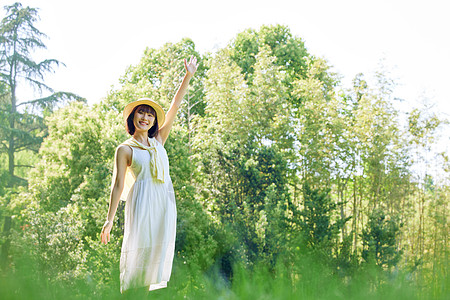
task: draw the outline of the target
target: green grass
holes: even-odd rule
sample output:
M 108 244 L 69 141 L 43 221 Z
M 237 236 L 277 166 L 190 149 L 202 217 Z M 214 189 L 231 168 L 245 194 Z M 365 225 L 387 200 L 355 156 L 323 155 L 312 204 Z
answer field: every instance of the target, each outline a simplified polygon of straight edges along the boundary
M 16 262 L 14 271 L 2 272 L 0 285 L 1 299 L 136 299 L 247 299 L 251 300 L 260 299 L 362 299 L 366 300 L 375 299 L 448 299 L 448 278 L 439 278 L 429 285 L 422 285 L 413 280 L 413 275 L 399 271 L 391 273 L 383 272 L 375 268 L 361 268 L 350 277 L 342 277 L 334 274 L 328 269 L 312 259 L 304 259 L 286 266 L 280 266 L 270 269 L 263 264 L 256 266 L 250 271 L 242 265 L 236 265 L 233 271 L 233 278 L 230 282 L 216 270 L 211 270 L 207 272 L 196 272 L 186 266 L 176 261 L 168 288 L 150 292 L 144 289 L 132 290 L 122 296 L 119 291 L 119 284 L 117 275 L 113 280 L 102 283 L 93 282 L 90 275 L 80 280 L 57 281 L 38 271 L 36 265 L 32 260 Z

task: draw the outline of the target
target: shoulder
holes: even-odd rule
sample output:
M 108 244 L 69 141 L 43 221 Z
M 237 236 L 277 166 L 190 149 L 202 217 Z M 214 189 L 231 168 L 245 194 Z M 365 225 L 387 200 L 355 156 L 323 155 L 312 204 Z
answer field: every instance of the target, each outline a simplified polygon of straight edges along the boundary
M 129 166 L 131 165 L 132 157 L 132 149 L 130 146 L 121 144 L 116 149 L 116 161 L 119 165 L 122 162 Z
M 121 144 L 116 149 L 116 154 L 118 157 L 121 156 L 125 156 L 126 158 L 131 157 L 132 153 L 132 148 L 130 146 Z

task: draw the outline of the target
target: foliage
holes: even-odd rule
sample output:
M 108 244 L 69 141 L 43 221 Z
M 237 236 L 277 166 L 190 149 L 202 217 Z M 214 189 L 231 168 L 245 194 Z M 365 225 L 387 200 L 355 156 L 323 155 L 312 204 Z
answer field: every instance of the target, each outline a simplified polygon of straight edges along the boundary
M 390 219 L 382 210 L 378 209 L 371 213 L 367 227 L 363 230 L 362 237 L 362 241 L 364 249 L 362 253 L 363 259 L 367 262 L 373 262 L 378 266 L 384 268 L 390 268 L 396 265 L 399 261 L 401 252 L 397 248 L 397 238 L 400 228 L 398 220 Z
M 305 241 L 310 248 L 325 251 L 331 251 L 340 230 L 349 219 L 340 220 L 333 222 L 336 212 L 337 204 L 333 202 L 329 196 L 329 191 L 324 191 L 312 190 L 306 182 L 303 189 L 304 197 L 304 208 L 298 213 L 302 217 L 299 226 L 306 240 Z
M 45 49 L 45 45 L 42 39 L 46 36 L 36 28 L 35 24 L 38 19 L 38 9 L 23 6 L 18 2 L 5 7 L 6 15 L 2 20 L 0 26 L 0 126 L 1 130 L 0 135 L 0 155 L 6 153 L 8 157 L 8 176 L 1 175 L 6 180 L 4 185 L 13 190 L 19 185 L 23 186 L 27 185 L 27 178 L 17 176 L 16 168 L 31 168 L 33 164 L 25 164 L 23 159 L 19 165 L 16 156 L 22 152 L 37 151 L 46 133 L 46 129 L 42 115 L 50 113 L 52 109 L 62 102 L 75 99 L 82 100 L 81 98 L 71 93 L 61 92 L 55 92 L 44 83 L 44 74 L 53 71 L 53 67 L 60 65 L 59 61 L 52 59 L 47 59 L 40 62 L 34 61 L 31 56 L 32 52 L 37 49 Z M 53 94 L 38 99 L 21 102 L 17 98 L 16 92 L 23 82 L 28 84 L 42 92 L 43 88 Z M 6 268 L 8 261 L 12 220 L 11 215 L 6 214 L 4 218 L 2 235 L 6 238 L 2 244 L 0 262 L 2 268 Z M 38 113 L 33 112 L 33 108 L 41 109 Z M 9 196 L 5 204 L 6 208 L 9 203 Z
M 449 192 L 448 169 L 443 168 L 444 181 L 428 175 L 414 176 L 411 157 L 421 159 L 425 165 L 429 162 L 420 155 L 420 146 L 430 153 L 435 132 L 443 123 L 436 117 L 413 109 L 404 129 L 393 106 L 393 82 L 378 73 L 378 85 L 373 86 L 359 73 L 351 90 L 337 90 L 337 79 L 325 60 L 308 53 L 301 38 L 293 36 L 288 27 L 278 25 L 243 31 L 225 47 L 212 54 L 201 55 L 190 38 L 164 45 L 158 49 L 146 49 L 139 63 L 129 67 L 120 80 L 120 86 L 110 91 L 101 103 L 91 106 L 78 101 L 42 114 L 40 121 L 47 130 L 39 136 L 42 140 L 31 172 L 23 173 L 29 183 L 28 187 L 6 188 L 2 180 L 10 175 L 1 169 L 0 214 L 11 216 L 12 249 L 8 267 L 1 283 L 9 298 L 29 296 L 27 285 L 37 290 L 36 297 L 119 298 L 118 270 L 123 227 L 123 202 L 119 206 L 114 223 L 111 242 L 107 246 L 99 244 L 99 233 L 107 211 L 114 152 L 118 144 L 128 138 L 122 124 L 121 111 L 126 104 L 140 97 L 152 97 L 167 109 L 180 82 L 183 58 L 194 55 L 200 58 L 201 64 L 166 144 L 177 201 L 177 235 L 175 264 L 169 288 L 150 295 L 160 298 L 214 298 L 237 299 L 261 297 L 276 298 L 398 298 L 415 299 L 428 294 L 439 300 L 447 294 L 448 239 L 447 206 Z M 142 291 L 133 291 L 124 298 L 143 297 Z M 24 109 L 21 123 L 32 122 Z M 3 83 L 0 90 L 8 94 L 12 89 Z M 0 98 L 3 110 L 9 103 L 7 98 Z M 0 122 L 6 124 L 8 115 L 1 113 Z M 449 166 L 445 155 L 440 155 L 444 166 Z M 8 131 L 0 131 L 0 136 L 5 139 Z M 7 158 L 5 152 L 0 158 L 3 163 Z
M 63 283 L 55 284 L 42 277 L 32 269 L 33 263 L 29 260 L 19 261 L 25 268 L 18 268 L 15 273 L 9 273 L 0 283 L 4 299 L 21 299 L 31 297 L 35 299 L 63 298 L 68 299 L 78 299 L 82 298 L 97 299 L 144 299 L 148 298 L 169 299 L 210 299 L 214 298 L 229 299 L 250 299 L 259 298 L 282 299 L 294 299 L 298 298 L 315 299 L 422 299 L 432 295 L 432 299 L 446 299 L 444 294 L 433 294 L 433 289 L 427 286 L 421 290 L 426 294 L 421 294 L 420 286 L 408 280 L 407 274 L 399 273 L 393 278 L 385 278 L 385 282 L 376 286 L 372 286 L 372 278 L 384 276 L 379 270 L 372 270 L 360 271 L 351 282 L 333 274 L 313 257 L 307 258 L 292 260 L 289 268 L 279 264 L 274 272 L 263 264 L 259 264 L 251 271 L 243 265 L 235 265 L 235 277 L 232 284 L 226 284 L 219 274 L 213 272 L 206 276 L 199 275 L 190 269 L 178 264 L 174 267 L 174 275 L 167 289 L 152 291 L 149 295 L 143 290 L 135 290 L 122 295 L 117 291 L 118 277 L 114 283 L 97 286 L 87 281 L 75 281 L 71 284 Z M 440 278 L 439 284 L 445 284 L 445 278 Z
M 34 107 L 45 113 L 51 112 L 54 107 L 64 101 L 81 98 L 73 94 L 62 92 L 55 92 L 44 83 L 44 74 L 53 71 L 54 66 L 58 66 L 60 62 L 54 59 L 47 59 L 40 62 L 34 61 L 31 56 L 34 50 L 46 48 L 42 39 L 47 37 L 36 28 L 35 24 L 39 18 L 37 8 L 23 7 L 19 2 L 6 7 L 6 17 L 2 19 L 0 29 L 0 67 L 1 103 L 0 107 L 2 132 L 0 135 L 3 146 L 0 151 L 8 153 L 9 172 L 14 181 L 9 184 L 23 183 L 23 178 L 15 177 L 14 170 L 17 165 L 14 161 L 14 154 L 27 149 L 37 152 L 46 130 L 41 114 L 33 112 Z M 28 84 L 40 91 L 47 90 L 53 94 L 38 99 L 19 102 L 16 95 L 16 90 L 23 83 Z

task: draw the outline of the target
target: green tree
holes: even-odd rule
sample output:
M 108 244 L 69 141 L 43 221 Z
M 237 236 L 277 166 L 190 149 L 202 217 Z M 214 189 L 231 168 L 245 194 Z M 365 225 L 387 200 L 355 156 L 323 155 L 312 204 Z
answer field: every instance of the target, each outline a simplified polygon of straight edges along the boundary
M 45 126 L 41 115 L 31 113 L 30 109 L 34 107 L 47 111 L 51 111 L 55 105 L 63 100 L 77 99 L 78 97 L 69 93 L 55 92 L 43 82 L 45 72 L 52 72 L 54 67 L 60 64 L 56 59 L 47 59 L 40 62 L 34 61 L 31 57 L 32 51 L 38 49 L 45 49 L 45 45 L 42 40 L 46 36 L 36 28 L 34 24 L 38 19 L 38 9 L 22 6 L 19 2 L 12 5 L 5 6 L 6 16 L 2 19 L 0 27 L 0 83 L 6 86 L 6 94 L 1 95 L 9 101 L 3 102 L 1 108 L 2 117 L 0 118 L 2 130 L 1 139 L 2 146 L 0 150 L 8 154 L 9 187 L 20 185 L 26 185 L 26 179 L 16 176 L 15 168 L 21 165 L 16 164 L 15 155 L 21 151 L 28 150 L 37 151 L 45 133 Z M 47 90 L 53 93 L 50 96 L 18 103 L 17 90 L 21 83 L 29 84 L 40 91 Z M 1 264 L 4 268 L 7 261 L 10 242 L 9 237 L 11 225 L 11 217 L 6 214 L 3 229 L 3 234 L 6 239 L 2 246 Z
M 301 98 L 297 97 L 293 93 L 293 82 L 306 76 L 308 60 L 316 60 L 307 51 L 302 39 L 293 35 L 288 27 L 281 25 L 268 26 L 264 25 L 258 30 L 249 29 L 237 35 L 235 39 L 229 44 L 231 59 L 241 68 L 241 72 L 249 85 L 255 84 L 253 79 L 256 68 L 257 57 L 263 48 L 267 48 L 270 53 L 275 59 L 274 64 L 279 67 L 285 75 L 282 82 L 286 90 L 291 103 L 300 106 Z M 326 73 L 322 73 L 323 77 L 321 79 L 325 84 L 325 86 L 328 91 L 332 89 L 335 83 Z
M 409 155 L 405 138 L 398 120 L 398 113 L 392 106 L 393 99 L 391 82 L 378 73 L 379 86 L 375 89 L 371 88 L 362 74 L 358 74 L 353 81 L 353 89 L 340 96 L 340 117 L 344 119 L 342 126 L 343 130 L 336 142 L 339 148 L 344 150 L 340 165 L 346 169 L 338 178 L 337 184 L 340 197 L 344 203 L 348 203 L 347 212 L 353 216 L 349 232 L 353 237 L 353 250 L 355 254 L 360 251 L 361 243 L 359 239 L 362 230 L 372 210 L 380 206 L 386 207 L 391 214 L 400 214 L 404 207 L 402 203 L 409 193 L 408 186 L 410 178 L 409 163 Z
M 21 102 L 17 98 L 17 90 L 20 84 L 28 84 L 41 91 L 46 90 L 53 92 L 51 88 L 44 83 L 44 73 L 53 71 L 54 66 L 58 66 L 60 62 L 54 59 L 47 59 L 40 62 L 34 61 L 31 56 L 33 50 L 46 48 L 41 38 L 47 37 L 33 25 L 38 19 L 38 9 L 28 7 L 24 8 L 19 2 L 5 8 L 8 15 L 2 19 L 0 30 L 0 81 L 7 86 L 7 90 L 9 101 L 1 110 L 8 113 L 9 126 L 2 128 L 5 132 L 5 139 L 2 143 L 8 154 L 9 171 L 11 176 L 16 182 L 24 180 L 14 176 L 14 153 L 27 149 L 37 150 L 42 140 L 42 131 L 43 127 L 42 117 L 25 112 L 20 113 L 20 107 L 33 106 L 43 109 L 50 110 L 62 100 L 76 98 L 74 94 L 60 92 L 54 93 L 47 97 Z
M 370 214 L 367 226 L 362 233 L 363 250 L 362 255 L 363 259 L 367 262 L 373 262 L 378 266 L 384 268 L 389 268 L 395 266 L 398 262 L 402 253 L 398 248 L 397 243 L 397 239 L 400 229 L 400 225 L 397 218 L 392 218 L 388 216 L 380 209 L 376 209 Z
M 109 282 L 113 279 L 120 255 L 121 232 L 123 228 L 123 205 L 119 206 L 118 217 L 114 226 L 112 243 L 105 247 L 100 246 L 98 240 L 99 231 L 103 223 L 109 197 L 114 153 L 118 140 L 124 140 L 126 136 L 122 125 L 118 120 L 118 114 L 113 110 L 102 112 L 100 104 L 90 107 L 80 102 L 74 102 L 54 112 L 46 118 L 48 133 L 39 151 L 39 161 L 30 173 L 29 188 L 11 201 L 11 205 L 16 207 L 15 221 L 25 230 L 15 230 L 22 236 L 25 247 L 38 261 L 39 271 L 51 278 L 69 283 L 75 279 L 84 279 L 87 274 L 101 284 Z M 13 253 L 21 254 L 23 250 L 19 243 L 14 243 Z M 62 122 L 62 120 L 72 120 L 69 122 Z
M 433 153 L 432 148 L 435 142 L 437 134 L 437 130 L 442 124 L 442 120 L 425 105 L 422 109 L 415 108 L 409 113 L 408 122 L 408 132 L 410 136 L 410 143 L 414 150 L 413 159 L 418 167 L 414 172 L 417 187 L 415 200 L 413 204 L 414 208 L 412 212 L 413 220 L 412 228 L 415 228 L 414 233 L 411 237 L 414 241 L 413 244 L 417 250 L 418 257 L 423 256 L 426 250 L 426 216 L 430 200 L 429 194 L 427 191 L 427 182 L 430 178 L 431 168 L 431 159 L 437 159 L 436 154 Z
M 293 82 L 293 95 L 301 100 L 302 104 L 296 113 L 296 138 L 297 144 L 300 149 L 296 152 L 297 157 L 298 171 L 301 177 L 318 188 L 330 188 L 333 170 L 332 169 L 334 154 L 333 135 L 336 139 L 340 138 L 333 133 L 334 123 L 337 118 L 336 110 L 337 102 L 334 98 L 333 92 L 327 92 L 325 85 L 320 78 L 328 68 L 325 61 L 321 60 L 309 60 L 306 76 Z
M 335 244 L 340 230 L 343 226 L 350 218 L 336 220 L 338 215 L 337 204 L 333 202 L 329 194 L 330 190 L 321 191 L 317 189 L 312 189 L 309 184 L 305 181 L 303 188 L 304 203 L 303 208 L 298 214 L 301 218 L 293 221 L 297 222 L 307 246 L 310 250 L 327 254 L 327 258 L 331 258 L 332 254 L 333 244 Z
M 228 246 L 233 254 L 226 258 L 228 265 L 240 260 L 247 261 L 251 264 L 262 258 L 272 261 L 281 250 L 282 244 L 279 234 L 289 199 L 287 184 L 288 161 L 284 156 L 292 150 L 292 127 L 286 90 L 282 83 L 284 76 L 281 68 L 274 63 L 275 59 L 266 46 L 257 54 L 254 66 L 253 85 L 249 85 L 239 66 L 231 58 L 232 51 L 228 48 L 221 51 L 210 61 L 205 84 L 205 95 L 207 102 L 204 116 L 197 119 L 198 128 L 194 140 L 194 156 L 198 172 L 194 178 L 206 207 L 224 228 L 228 228 L 236 244 Z
M 238 35 L 231 43 L 232 52 L 231 57 L 241 68 L 244 75 L 251 81 L 251 76 L 255 71 L 254 67 L 257 60 L 256 57 L 259 53 L 262 47 L 268 47 L 273 55 L 276 59 L 275 63 L 294 76 L 289 78 L 291 80 L 300 76 L 304 75 L 304 69 L 306 65 L 305 58 L 309 56 L 303 42 L 300 38 L 293 36 L 288 27 L 280 25 L 262 26 L 258 31 L 251 29 L 246 30 Z

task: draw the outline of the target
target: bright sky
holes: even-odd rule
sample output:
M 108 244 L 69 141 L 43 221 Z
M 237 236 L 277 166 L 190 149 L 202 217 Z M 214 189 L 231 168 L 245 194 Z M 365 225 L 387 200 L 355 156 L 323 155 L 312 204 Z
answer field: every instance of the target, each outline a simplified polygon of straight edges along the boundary
M 261 25 L 280 24 L 287 25 L 293 34 L 302 38 L 309 52 L 325 58 L 343 78 L 343 83 L 347 85 L 358 72 L 373 73 L 381 59 L 385 58 L 385 64 L 399 84 L 396 95 L 406 100 L 403 105 L 408 108 L 419 105 L 419 100 L 426 96 L 443 117 L 450 118 L 450 97 L 448 92 L 450 65 L 450 2 L 446 0 L 291 0 L 230 0 L 217 2 L 212 0 L 179 1 L 171 0 L 121 0 L 82 0 L 72 1 L 50 0 L 23 0 L 22 5 L 40 8 L 41 21 L 36 26 L 49 37 L 46 43 L 48 49 L 42 54 L 42 58 L 55 58 L 65 63 L 66 67 L 60 67 L 55 74 L 46 77 L 46 82 L 56 90 L 73 92 L 88 99 L 89 104 L 98 102 L 116 83 L 127 67 L 139 61 L 146 47 L 157 48 L 168 42 L 177 42 L 184 37 L 192 38 L 201 54 L 224 46 L 240 32 L 248 28 L 258 29 Z M 24 90 L 18 94 L 24 101 L 29 95 L 29 91 Z M 9 5 L 15 1 L 1 1 Z

